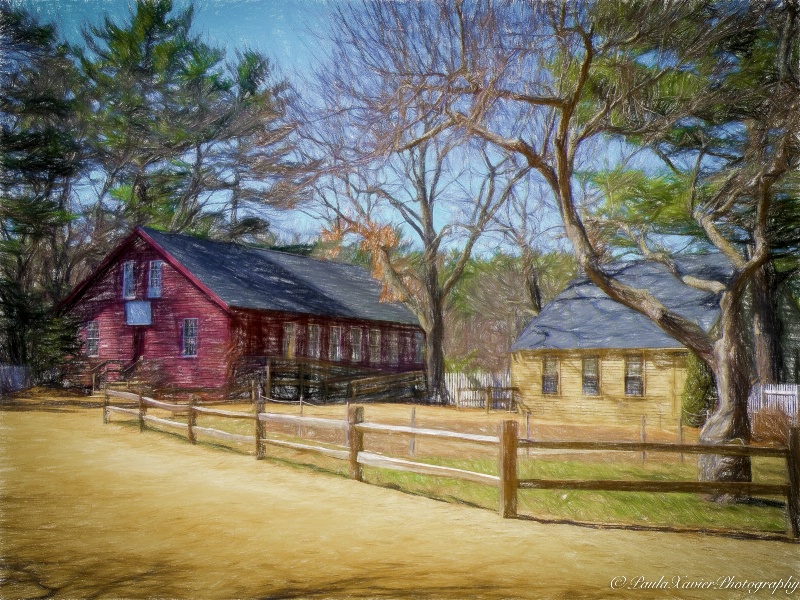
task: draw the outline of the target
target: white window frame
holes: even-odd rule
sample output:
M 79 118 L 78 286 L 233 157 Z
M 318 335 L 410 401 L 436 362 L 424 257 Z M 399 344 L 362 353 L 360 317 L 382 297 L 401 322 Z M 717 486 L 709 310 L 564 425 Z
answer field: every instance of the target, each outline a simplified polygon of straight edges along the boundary
M 309 357 L 311 358 L 320 359 L 320 350 L 321 346 L 320 341 L 321 337 L 320 324 L 308 324 L 308 343 L 307 352 Z
M 297 328 L 295 322 L 285 322 L 283 326 L 283 342 L 282 344 L 283 356 L 293 358 L 296 354 L 296 334 Z
M 351 362 L 360 362 L 362 357 L 362 344 L 363 334 L 361 328 L 352 328 L 350 332 L 351 354 Z
M 601 395 L 601 363 L 599 355 L 589 355 L 582 358 L 582 393 L 586 396 L 597 396 Z M 587 390 L 587 370 L 586 368 L 588 361 L 595 361 L 596 367 L 595 380 L 596 378 L 595 391 Z
M 369 362 L 376 365 L 381 363 L 381 329 L 369 329 Z
M 329 333 L 329 350 L 328 355 L 329 361 L 334 362 L 342 360 L 342 326 L 331 326 Z
M 395 366 L 399 365 L 399 334 L 395 331 L 391 331 L 389 334 L 389 346 L 388 350 L 389 354 L 389 363 L 391 366 Z
M 418 331 L 414 333 L 414 356 L 416 364 L 422 364 L 424 361 L 424 354 L 425 348 L 424 339 L 424 334 Z
M 161 298 L 163 290 L 163 261 L 159 260 L 153 260 L 149 262 L 148 283 L 148 298 Z
M 181 325 L 182 339 L 182 343 L 181 356 L 186 357 L 195 357 L 198 355 L 199 339 L 199 318 L 184 318 Z
M 558 357 L 554 355 L 546 355 L 542 357 L 542 394 L 547 395 L 559 395 L 560 389 L 560 362 Z M 551 378 L 554 377 L 555 384 L 554 389 L 548 389 L 548 378 Z M 553 368 L 553 373 L 548 373 L 547 367 L 549 363 Z
M 99 321 L 94 320 L 87 323 L 85 327 L 86 345 L 86 355 L 89 357 L 99 357 L 100 339 L 100 332 Z
M 136 295 L 135 268 L 135 261 L 126 261 L 123 263 L 122 280 L 122 295 L 123 299 L 135 299 Z
M 645 397 L 645 368 L 644 357 L 640 354 L 625 355 L 624 389 L 624 391 L 626 396 L 635 397 Z M 633 393 L 629 392 L 629 379 L 639 379 L 640 385 L 640 393 Z M 639 367 L 639 371 L 638 375 L 631 375 L 629 371 L 629 366 L 634 364 L 638 363 Z

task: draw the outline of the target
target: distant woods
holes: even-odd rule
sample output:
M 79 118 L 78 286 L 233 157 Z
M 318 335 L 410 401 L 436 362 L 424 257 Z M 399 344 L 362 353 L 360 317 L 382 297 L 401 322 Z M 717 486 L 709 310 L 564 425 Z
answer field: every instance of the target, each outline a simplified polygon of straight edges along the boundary
M 132 6 L 129 16 L 106 17 L 100 25 L 85 28 L 83 46 L 70 46 L 61 40 L 53 26 L 40 23 L 22 9 L 0 3 L 0 50 L 4 58 L 0 86 L 2 161 L 0 188 L 2 203 L 0 278 L 0 361 L 31 365 L 38 375 L 58 364 L 64 351 L 70 352 L 75 326 L 55 316 L 52 309 L 126 233 L 138 224 L 230 240 L 274 242 L 269 211 L 294 206 L 301 197 L 307 165 L 298 159 L 293 123 L 286 115 L 291 92 L 288 82 L 276 76 L 269 59 L 245 48 L 230 57 L 192 32 L 192 9 L 175 11 L 170 0 L 141 1 Z
M 800 217 L 797 193 L 800 158 L 800 7 L 797 0 L 734 3 L 592 0 L 577 2 L 348 2 L 332 6 L 331 33 L 319 47 L 327 55 L 301 95 L 264 56 L 244 48 L 230 57 L 192 32 L 192 10 L 174 10 L 170 1 L 137 1 L 126 18 L 109 18 L 85 30 L 82 47 L 64 45 L 53 29 L 2 3 L 2 175 L 2 261 L 0 265 L 0 360 L 46 368 L 69 346 L 71 324 L 58 320 L 50 309 L 136 224 L 248 243 L 274 244 L 281 233 L 269 224 L 276 211 L 297 211 L 320 222 L 320 239 L 310 241 L 320 253 L 358 260 L 383 281 L 385 299 L 401 299 L 415 312 L 427 334 L 426 364 L 434 396 L 445 395 L 442 374 L 447 366 L 501 368 L 510 341 L 578 268 L 610 296 L 649 318 L 708 365 L 719 389 L 719 402 L 702 436 L 709 443 L 750 438 L 745 406 L 752 380 L 785 380 L 800 363 L 789 326 L 799 321 Z M 720 295 L 721 318 L 711 331 L 665 306 L 646 290 L 623 284 L 606 265 L 622 257 L 659 261 L 688 286 Z M 709 251 L 726 255 L 734 275 L 725 281 L 686 276 L 676 259 L 683 254 Z M 739 479 L 750 476 L 745 462 L 730 471 Z M 709 465 L 709 477 L 725 471 L 720 465 Z

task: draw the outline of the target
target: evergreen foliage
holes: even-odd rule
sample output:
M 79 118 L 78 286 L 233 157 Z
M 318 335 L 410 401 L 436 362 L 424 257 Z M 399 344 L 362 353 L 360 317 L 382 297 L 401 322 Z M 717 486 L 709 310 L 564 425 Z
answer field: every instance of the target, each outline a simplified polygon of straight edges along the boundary
M 58 313 L 58 304 L 136 224 L 264 245 L 277 243 L 265 210 L 294 205 L 302 187 L 304 167 L 292 159 L 294 126 L 286 116 L 291 91 L 287 81 L 275 77 L 273 66 L 263 55 L 245 48 L 227 62 L 225 52 L 204 42 L 192 29 L 193 9 L 173 10 L 172 0 L 137 0 L 127 19 L 105 18 L 100 25 L 84 30 L 85 46 L 70 47 L 60 39 L 54 26 L 41 24 L 23 8 L 0 1 L 0 149 L 0 362 L 31 366 L 35 379 L 49 379 L 64 356 L 76 353 L 76 325 Z
M 709 411 L 713 411 L 718 399 L 716 385 L 713 373 L 708 365 L 695 354 L 690 352 L 687 359 L 687 375 L 684 389 L 682 395 L 682 415 L 684 423 L 693 427 L 701 427 L 705 422 Z

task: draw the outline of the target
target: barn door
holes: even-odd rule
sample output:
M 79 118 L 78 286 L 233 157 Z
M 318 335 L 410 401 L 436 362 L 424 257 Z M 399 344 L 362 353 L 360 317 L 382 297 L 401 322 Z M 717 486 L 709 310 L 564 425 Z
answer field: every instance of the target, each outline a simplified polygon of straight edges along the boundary
M 144 353 L 145 345 L 145 329 L 141 327 L 135 327 L 133 334 L 133 343 L 132 360 L 135 361 L 142 357 Z

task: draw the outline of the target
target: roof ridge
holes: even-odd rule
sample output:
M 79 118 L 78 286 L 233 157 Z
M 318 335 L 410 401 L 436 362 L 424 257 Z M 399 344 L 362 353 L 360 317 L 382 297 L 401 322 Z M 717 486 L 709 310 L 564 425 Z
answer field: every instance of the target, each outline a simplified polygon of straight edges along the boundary
M 202 238 L 180 233 L 170 233 L 148 228 L 140 228 L 141 234 L 162 245 L 223 300 L 231 306 L 264 310 L 275 310 L 418 325 L 418 318 L 400 302 L 382 302 L 380 282 L 373 278 L 368 269 L 360 265 L 315 258 L 278 250 L 248 246 L 240 243 Z
M 227 241 L 210 238 L 203 238 L 184 233 L 168 232 L 163 231 L 149 227 L 142 226 L 143 230 L 172 237 L 179 237 L 197 241 L 208 242 L 216 244 L 231 246 L 256 251 L 273 253 L 296 258 L 328 264 L 332 264 L 341 265 L 347 267 L 354 267 L 366 270 L 362 265 L 334 260 L 298 254 L 278 249 L 247 245 L 234 241 Z

